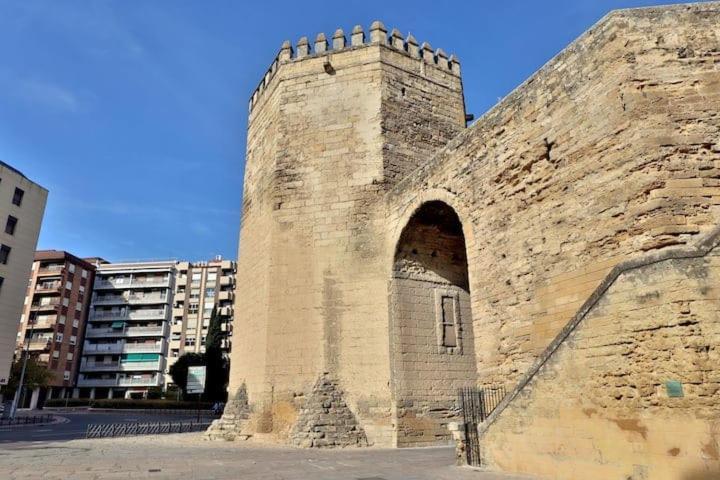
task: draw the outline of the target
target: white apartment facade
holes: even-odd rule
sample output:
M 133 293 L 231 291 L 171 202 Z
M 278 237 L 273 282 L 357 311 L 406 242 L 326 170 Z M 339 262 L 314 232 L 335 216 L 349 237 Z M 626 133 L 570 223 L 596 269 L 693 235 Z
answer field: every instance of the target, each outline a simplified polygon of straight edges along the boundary
M 0 161 L 0 382 L 0 386 L 8 383 L 17 338 L 18 324 L 22 313 L 24 300 L 46 203 L 48 191 L 30 180 L 14 168 Z
M 92 302 L 85 337 L 78 381 L 81 396 L 93 398 L 137 398 L 147 396 L 148 389 L 155 387 L 164 388 L 176 267 L 176 262 L 171 260 L 127 263 L 110 263 L 97 265 Z
M 223 336 L 221 346 L 227 354 L 231 347 L 231 342 L 234 308 L 236 261 L 224 260 L 219 256 L 212 260 L 197 262 L 178 262 L 177 267 L 177 275 L 173 305 L 170 343 L 167 364 L 167 370 L 181 356 L 187 353 L 205 353 L 205 342 L 213 310 L 216 310 L 221 322 Z M 166 379 L 166 384 L 172 384 L 172 379 L 168 372 Z

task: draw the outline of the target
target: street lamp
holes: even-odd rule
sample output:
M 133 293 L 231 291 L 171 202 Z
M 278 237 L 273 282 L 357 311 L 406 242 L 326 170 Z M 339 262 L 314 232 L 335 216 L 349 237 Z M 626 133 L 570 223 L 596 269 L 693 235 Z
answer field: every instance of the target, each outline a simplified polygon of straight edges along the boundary
M 23 388 L 24 380 L 29 353 L 30 346 L 34 332 L 35 322 L 33 318 L 28 318 L 28 323 L 29 321 L 31 328 L 30 330 L 29 341 L 25 335 L 24 342 L 27 340 L 27 345 L 24 344 L 24 348 L 25 354 L 23 361 L 20 378 L 18 383 L 18 387 L 13 398 L 10 414 L 10 418 L 15 418 L 16 413 L 21 392 Z

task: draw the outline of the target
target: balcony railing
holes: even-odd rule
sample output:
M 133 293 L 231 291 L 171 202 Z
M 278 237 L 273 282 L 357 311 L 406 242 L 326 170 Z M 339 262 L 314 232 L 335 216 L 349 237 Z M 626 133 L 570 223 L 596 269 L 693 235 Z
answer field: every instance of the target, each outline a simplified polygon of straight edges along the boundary
M 118 378 L 102 379 L 92 379 L 78 378 L 78 387 L 108 387 L 117 386 Z
M 86 337 L 91 338 L 116 337 L 128 337 L 151 336 L 166 336 L 167 328 L 166 326 L 155 326 L 137 327 L 127 326 L 124 328 L 89 328 L 86 332 Z
M 97 278 L 94 284 L 94 289 L 111 289 L 134 288 L 165 287 L 169 287 L 169 277 L 165 277 L 161 278 L 154 278 L 150 279 L 134 278 L 130 281 L 129 279 L 123 282 L 113 281 Z
M 169 297 L 166 293 L 165 295 L 130 295 L 128 298 L 129 303 L 134 304 L 142 304 L 165 303 L 169 301 Z
M 91 344 L 86 342 L 83 349 L 83 354 L 90 353 L 121 353 L 123 350 L 123 346 L 124 346 L 122 342 L 105 344 Z
M 161 377 L 159 376 L 152 376 L 154 377 L 138 378 L 120 378 L 118 381 L 118 386 L 159 386 Z
M 51 275 L 60 275 L 64 267 L 63 263 L 56 265 L 51 265 L 43 267 L 38 270 L 38 276 Z
M 29 345 L 28 347 L 30 351 L 43 351 L 49 349 L 52 339 L 33 339 L 29 341 Z
M 55 310 L 60 304 L 60 299 L 54 299 L 53 301 L 41 303 L 31 303 L 31 310 L 34 311 L 51 310 Z
M 35 288 L 35 292 L 41 293 L 44 292 L 54 292 L 58 291 L 61 287 L 61 282 L 53 282 L 51 283 L 40 283 L 36 284 Z
M 148 319 L 164 319 L 166 315 L 165 309 L 144 309 L 142 310 L 138 310 L 122 313 L 118 311 L 116 312 L 107 312 L 93 311 L 90 315 L 90 321 L 125 320 Z
M 116 371 L 120 369 L 120 362 L 83 362 L 80 366 L 80 371 Z
M 123 352 L 132 352 L 155 353 L 163 353 L 164 348 L 165 344 L 163 342 L 159 344 L 143 343 L 126 343 L 124 347 Z
M 83 354 L 102 353 L 123 353 L 130 352 L 153 353 L 164 353 L 166 345 L 165 341 L 158 343 L 126 343 L 121 341 L 121 342 L 102 344 L 94 344 L 86 342 L 83 349 Z
M 164 367 L 164 363 L 161 358 L 159 360 L 147 362 L 83 362 L 80 367 L 80 370 L 84 372 L 87 371 L 162 371 Z
M 166 303 L 169 298 L 167 294 L 163 295 L 130 295 L 127 297 L 117 295 L 111 296 L 98 296 L 94 298 L 93 303 L 95 305 L 127 304 L 149 304 Z

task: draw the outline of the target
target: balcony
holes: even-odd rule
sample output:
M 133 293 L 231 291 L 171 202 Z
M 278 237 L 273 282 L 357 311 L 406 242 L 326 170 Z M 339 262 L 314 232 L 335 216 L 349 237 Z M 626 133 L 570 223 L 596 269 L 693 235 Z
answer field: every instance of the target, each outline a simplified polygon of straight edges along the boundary
M 221 307 L 218 312 L 221 316 L 232 316 L 233 314 L 233 307 L 229 306 L 224 306 L 226 307 Z
M 163 295 L 130 295 L 128 298 L 128 302 L 131 304 L 148 304 L 167 303 L 169 300 L 169 294 Z
M 43 318 L 42 320 L 37 319 L 33 322 L 32 319 L 27 327 L 27 330 L 33 329 L 36 330 L 51 329 L 55 327 L 57 320 L 57 315 L 54 315 Z
M 92 353 L 122 353 L 124 345 L 122 342 L 101 344 L 94 344 L 86 342 L 83 349 L 83 354 Z
M 106 296 L 99 296 L 95 297 L 92 301 L 93 305 L 101 305 L 122 304 L 126 304 L 128 303 L 126 298 L 118 295 L 110 296 L 104 295 Z
M 116 362 L 82 362 L 80 366 L 80 372 L 93 371 L 116 371 L 120 369 L 120 361 Z
M 234 300 L 234 293 L 231 291 L 220 291 L 218 294 L 218 300 L 221 301 L 230 301 Z
M 134 378 L 120 378 L 117 385 L 130 387 L 137 386 L 160 386 L 162 377 L 160 376 L 152 376 L 154 377 Z
M 223 286 L 231 286 L 235 284 L 235 278 L 231 276 L 227 275 L 223 275 L 220 279 L 220 285 Z
M 57 265 L 49 265 L 45 267 L 39 269 L 37 275 L 40 276 L 57 276 L 61 275 L 65 264 L 59 264 Z
M 123 328 L 88 328 L 86 332 L 86 337 L 91 338 L 125 337 L 158 336 L 166 336 L 167 332 L 167 326 L 155 326 L 137 327 L 127 326 L 127 325 Z
M 32 303 L 30 307 L 31 311 L 48 311 L 55 310 L 59 307 L 60 303 L 60 299 L 53 299 L 52 301 L 46 302 L 36 303 Z
M 84 372 L 103 371 L 162 371 L 164 368 L 164 363 L 162 358 L 155 361 L 143 362 L 82 362 L 80 366 L 80 371 Z
M 86 342 L 83 350 L 83 354 L 105 353 L 126 353 L 130 352 L 145 353 L 159 353 L 164 354 L 166 345 L 165 341 L 158 343 L 126 343 L 121 341 L 121 342 L 102 344 L 94 344 Z
M 78 378 L 78 387 L 110 387 L 117 386 L 118 378 L 102 379 L 94 379 Z
M 185 292 L 175 293 L 174 300 L 177 302 L 184 302 L 186 299 L 186 294 Z
M 183 315 L 184 309 L 182 308 L 177 308 L 177 307 L 172 309 L 172 316 L 176 318 L 181 318 Z
M 31 351 L 37 352 L 38 351 L 42 351 L 49 350 L 51 345 L 51 339 L 41 338 L 43 339 L 31 339 L 27 348 Z
M 167 303 L 169 299 L 168 294 L 160 295 L 140 295 L 132 294 L 126 297 L 119 295 L 108 296 L 108 295 L 95 297 L 93 301 L 93 305 L 133 304 L 150 304 Z
M 58 282 L 41 283 L 37 283 L 35 287 L 35 292 L 40 294 L 45 293 L 59 293 L 62 286 L 62 283 L 58 281 Z
M 131 352 L 154 353 L 164 353 L 165 347 L 166 346 L 165 342 L 158 343 L 126 343 L 122 351 L 125 352 Z
M 90 314 L 89 320 L 94 321 L 128 320 L 150 319 L 165 320 L 165 309 L 161 308 L 162 309 L 143 309 L 122 313 L 119 311 L 108 312 L 94 311 Z
M 176 285 L 179 286 L 183 286 L 187 285 L 187 276 L 182 276 L 184 277 L 178 277 L 176 280 Z
M 95 279 L 94 290 L 111 289 L 138 288 L 165 287 L 169 287 L 170 277 L 150 278 L 139 277 L 139 278 L 126 279 L 125 281 L 110 280 L 99 278 Z

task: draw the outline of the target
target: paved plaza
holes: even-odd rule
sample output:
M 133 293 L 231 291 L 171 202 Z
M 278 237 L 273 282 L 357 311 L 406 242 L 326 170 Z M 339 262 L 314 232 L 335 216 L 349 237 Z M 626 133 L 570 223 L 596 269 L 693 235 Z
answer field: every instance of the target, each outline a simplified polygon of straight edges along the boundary
M 26 442 L 6 443 L 0 447 L 0 471 L 3 479 L 17 480 L 52 479 L 92 480 L 97 479 L 185 479 L 211 480 L 262 479 L 367 480 L 433 479 L 512 480 L 520 477 L 492 474 L 454 466 L 453 448 L 398 449 L 394 450 L 368 448 L 360 449 L 328 450 L 280 448 L 250 442 L 207 442 L 197 433 L 158 436 L 128 437 L 115 439 L 75 440 L 60 442 Z

